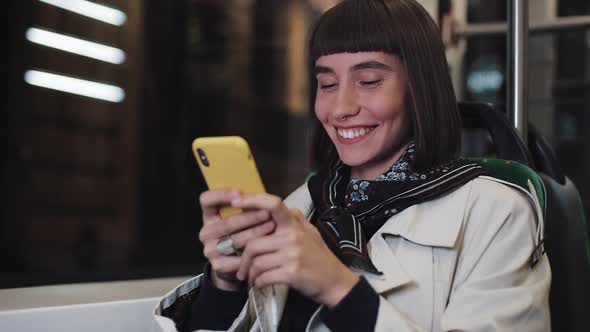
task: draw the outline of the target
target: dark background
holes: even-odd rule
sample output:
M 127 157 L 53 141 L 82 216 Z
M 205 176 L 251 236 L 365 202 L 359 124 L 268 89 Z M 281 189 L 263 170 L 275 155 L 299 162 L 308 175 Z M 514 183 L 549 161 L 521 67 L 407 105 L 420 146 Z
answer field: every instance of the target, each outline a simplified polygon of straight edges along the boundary
M 257 0 L 253 1 L 177 0 L 173 1 L 107 0 L 101 2 L 127 12 L 128 21 L 119 28 L 32 0 L 3 1 L 1 39 L 5 43 L 0 54 L 3 84 L 1 135 L 2 159 L 0 167 L 0 288 L 101 280 L 115 280 L 197 274 L 204 262 L 197 236 L 201 221 L 197 198 L 205 187 L 189 147 L 194 137 L 214 135 L 244 135 L 250 143 L 268 191 L 284 196 L 303 182 L 309 171 L 307 153 L 307 85 L 304 64 L 307 29 L 323 8 L 306 0 Z M 535 121 L 537 106 L 546 108 L 554 120 L 544 127 L 567 173 L 580 188 L 587 211 L 590 207 L 590 179 L 584 172 L 590 165 L 587 112 L 590 105 L 590 31 L 585 29 L 541 37 L 551 39 L 551 94 L 540 100 L 533 98 L 530 117 Z M 112 103 L 30 86 L 23 81 L 25 70 L 40 69 L 119 85 L 127 92 L 123 103 Z M 128 53 L 126 62 L 118 66 L 35 45 L 23 38 L 28 27 L 41 27 L 118 47 Z M 506 37 L 469 37 L 464 62 L 465 83 L 475 61 L 491 61 L 503 71 L 506 66 Z M 506 1 L 468 1 L 468 22 L 502 21 L 506 16 Z M 590 4 L 585 0 L 557 0 L 558 15 L 590 15 Z M 504 103 L 505 82 L 498 88 L 473 94 L 464 83 L 465 99 Z M 546 63 L 530 67 L 531 72 L 547 70 Z

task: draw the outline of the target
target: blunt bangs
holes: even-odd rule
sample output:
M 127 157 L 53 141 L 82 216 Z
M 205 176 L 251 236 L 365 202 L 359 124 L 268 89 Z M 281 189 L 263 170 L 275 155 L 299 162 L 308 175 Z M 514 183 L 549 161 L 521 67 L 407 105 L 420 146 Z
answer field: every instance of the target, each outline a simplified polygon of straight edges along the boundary
M 327 11 L 317 23 L 310 39 L 310 65 L 313 66 L 318 58 L 322 56 L 338 53 L 377 52 L 383 52 L 400 55 L 400 51 L 397 32 L 402 30 L 395 27 L 396 23 L 389 16 L 385 6 L 381 1 L 345 1 Z

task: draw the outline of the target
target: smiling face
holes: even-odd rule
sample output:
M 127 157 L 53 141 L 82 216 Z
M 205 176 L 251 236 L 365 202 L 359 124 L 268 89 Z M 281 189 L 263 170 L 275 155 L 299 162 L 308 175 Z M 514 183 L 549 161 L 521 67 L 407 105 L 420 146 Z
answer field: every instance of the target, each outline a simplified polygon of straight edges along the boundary
M 317 91 L 315 103 L 315 114 L 334 144 L 341 160 L 351 168 L 351 176 L 356 178 L 374 180 L 396 161 L 410 141 L 411 123 L 404 103 L 407 90 L 407 74 L 400 60 L 396 55 L 380 52 L 360 52 L 356 53 L 338 53 L 319 57 L 314 65 L 317 81 Z

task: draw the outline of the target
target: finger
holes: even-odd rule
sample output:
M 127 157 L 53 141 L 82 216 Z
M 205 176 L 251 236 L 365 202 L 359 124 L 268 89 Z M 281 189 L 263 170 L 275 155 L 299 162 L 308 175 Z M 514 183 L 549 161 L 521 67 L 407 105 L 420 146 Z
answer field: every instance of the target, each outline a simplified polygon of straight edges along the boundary
M 279 224 L 290 222 L 292 215 L 287 207 L 279 197 L 265 193 L 257 193 L 255 194 L 247 194 L 235 199 L 231 201 L 232 206 L 237 208 L 252 209 L 261 209 L 268 210 L 271 214 L 273 219 Z
M 282 251 L 279 251 L 268 254 L 262 255 L 255 257 L 250 265 L 248 273 L 249 284 L 253 284 L 256 279 L 259 275 L 269 270 L 279 268 L 286 260 Z
M 204 246 L 203 251 L 203 255 L 209 260 L 211 260 L 220 257 L 237 257 L 237 255 L 228 254 L 227 252 L 220 251 L 220 249 L 219 245 L 220 241 L 208 241 Z M 224 248 L 224 251 L 228 251 L 229 249 Z
M 219 246 L 220 241 L 208 241 L 204 246 L 203 251 L 203 255 L 209 260 L 211 260 L 220 257 L 238 257 L 238 255 L 233 254 L 229 254 L 229 252 L 234 252 L 229 250 L 231 249 L 222 247 Z M 219 250 L 223 249 L 223 251 Z
M 231 234 L 242 231 L 270 220 L 271 216 L 269 212 L 265 210 L 252 210 L 248 211 L 245 211 L 228 217 L 221 223 L 225 233 L 231 233 Z
M 291 286 L 290 283 L 290 275 L 287 267 L 283 266 L 276 268 L 267 270 L 259 275 L 257 277 L 251 284 L 254 288 L 262 288 L 273 285 L 278 284 L 283 284 Z
M 210 260 L 211 267 L 214 272 L 219 273 L 225 274 L 230 273 L 235 273 L 239 269 L 240 265 L 240 257 L 236 256 L 220 256 Z
M 270 235 L 268 236 L 262 237 L 251 241 L 245 248 L 241 256 L 241 262 L 240 267 L 236 275 L 239 280 L 245 280 L 252 261 L 255 257 L 263 254 L 267 254 L 281 249 L 285 241 L 282 236 Z
M 290 209 L 290 211 L 293 217 L 297 220 L 305 223 L 305 222 L 309 223 L 309 221 L 305 215 L 298 209 L 296 208 L 292 208 L 294 209 Z
M 210 261 L 218 256 L 222 255 L 216 249 L 216 243 L 209 241 L 209 242 L 204 244 L 203 251 L 203 255 Z
M 268 221 L 253 227 L 248 228 L 238 233 L 234 233 L 231 237 L 235 249 L 243 249 L 251 240 L 270 234 L 274 231 L 276 225 L 274 221 Z
M 204 224 L 199 234 L 199 238 L 202 243 L 213 240 L 217 241 L 218 239 L 257 225 L 269 220 L 270 216 L 269 212 L 264 210 L 258 210 L 256 211 L 252 211 L 240 213 L 236 215 L 233 215 L 224 220 L 218 220 L 217 222 L 213 223 Z
M 203 217 L 208 217 L 217 216 L 220 207 L 230 205 L 232 200 L 240 197 L 240 191 L 234 188 L 227 188 L 225 189 L 219 189 L 209 190 L 204 192 L 199 196 L 199 200 L 203 213 Z

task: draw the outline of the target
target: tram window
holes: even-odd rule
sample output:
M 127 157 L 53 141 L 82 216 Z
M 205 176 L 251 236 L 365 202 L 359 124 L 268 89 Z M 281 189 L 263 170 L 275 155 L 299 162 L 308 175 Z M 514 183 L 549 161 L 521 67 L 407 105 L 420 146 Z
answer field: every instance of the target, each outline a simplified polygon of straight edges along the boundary
M 500 107 L 504 107 L 506 96 L 505 74 L 506 70 L 506 34 L 501 34 L 494 35 L 472 36 L 467 39 L 465 52 L 462 65 L 464 76 L 460 82 L 454 82 L 461 85 L 462 94 L 459 99 L 494 103 Z M 467 1 L 467 7 L 465 11 L 466 19 L 466 24 L 474 24 L 505 21 L 507 16 L 507 1 Z
M 114 20 L 100 20 L 38 0 L 9 0 L 2 4 L 11 15 L 3 22 L 3 39 L 8 44 L 2 53 L 8 89 L 4 94 L 8 112 L 1 123 L 2 145 L 0 218 L 0 288 L 90 281 L 197 275 L 204 261 L 197 236 L 201 221 L 197 195 L 205 188 L 191 153 L 190 144 L 194 137 L 209 135 L 242 135 L 249 141 L 268 190 L 284 196 L 302 182 L 307 174 L 307 76 L 301 69 L 306 65 L 304 46 L 309 25 L 318 14 L 335 4 L 338 0 L 176 1 L 107 1 L 118 12 Z M 87 97 L 55 90 L 59 85 L 39 86 L 38 78 L 56 78 L 59 72 L 74 77 L 109 83 L 125 91 L 124 100 L 116 102 Z M 111 63 L 64 51 L 37 39 L 58 34 L 95 41 L 123 50 L 127 56 L 122 63 Z

